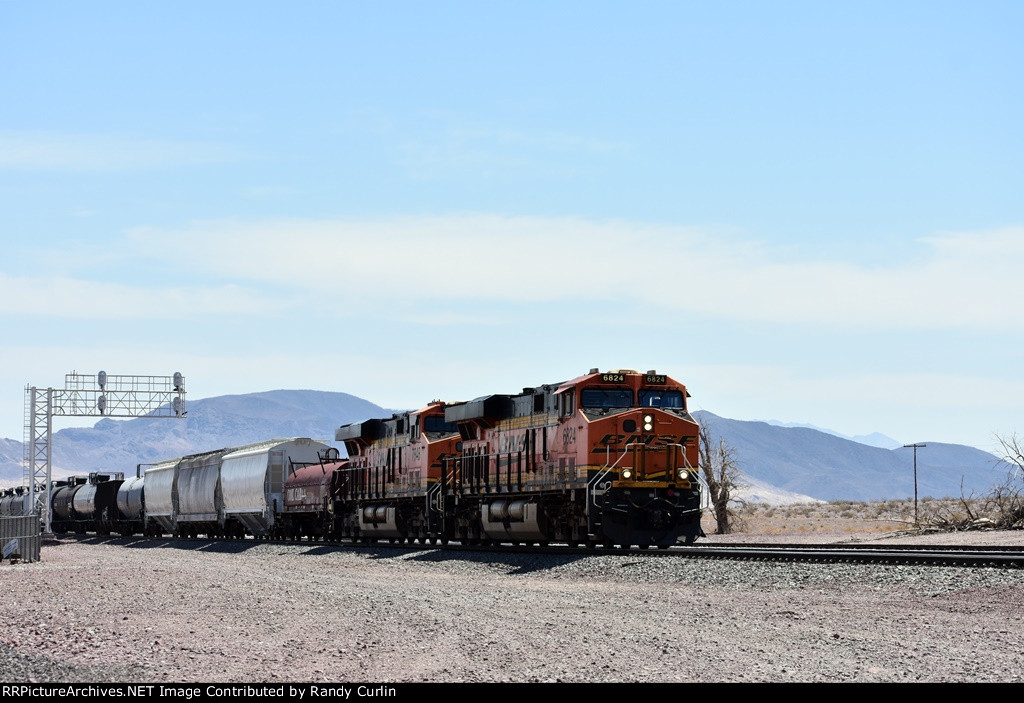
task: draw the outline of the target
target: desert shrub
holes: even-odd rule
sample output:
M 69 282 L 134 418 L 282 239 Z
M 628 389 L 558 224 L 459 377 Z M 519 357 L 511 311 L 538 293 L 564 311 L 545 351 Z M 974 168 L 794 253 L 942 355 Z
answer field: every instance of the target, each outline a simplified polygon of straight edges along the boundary
M 956 531 L 968 529 L 977 524 L 981 516 L 981 505 L 980 501 L 971 497 L 962 497 L 958 499 L 933 499 L 921 500 L 920 519 L 920 524 L 933 528 L 948 531 Z
M 1021 480 L 1019 471 L 1011 470 L 1003 481 L 995 487 L 985 499 L 984 504 L 985 509 L 993 523 L 998 528 L 1007 529 L 1024 527 L 1024 481 Z

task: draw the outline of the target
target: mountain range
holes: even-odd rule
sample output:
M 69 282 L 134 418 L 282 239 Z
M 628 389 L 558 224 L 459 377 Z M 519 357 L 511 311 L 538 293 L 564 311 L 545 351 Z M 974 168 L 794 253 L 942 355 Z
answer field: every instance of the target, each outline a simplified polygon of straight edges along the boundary
M 308 390 L 280 390 L 218 397 L 189 402 L 185 419 L 141 418 L 126 420 L 100 419 L 93 427 L 63 429 L 54 433 L 52 444 L 53 478 L 95 471 L 117 471 L 129 476 L 157 461 L 203 451 L 282 437 L 311 437 L 335 446 L 334 433 L 338 426 L 371 418 L 389 417 L 394 412 L 349 394 Z M 914 470 L 912 449 L 873 446 L 809 426 L 783 426 L 766 422 L 732 420 L 699 410 L 694 415 L 714 437 L 722 438 L 732 449 L 746 485 L 741 495 L 749 499 L 772 503 L 845 500 L 862 501 L 914 497 Z M 917 491 L 922 497 L 982 496 L 1006 477 L 1006 468 L 994 455 L 972 447 L 928 441 L 917 454 Z M 0 438 L 0 487 L 23 484 L 22 442 Z
M 913 449 L 876 447 L 803 426 L 783 427 L 763 422 L 730 420 L 705 411 L 697 411 L 694 416 L 715 436 L 722 437 L 732 449 L 743 474 L 760 486 L 767 486 L 782 493 L 798 493 L 824 501 L 845 500 L 861 501 L 908 498 L 915 495 L 914 454 Z M 980 497 L 1006 478 L 1007 468 L 996 455 L 968 446 L 929 441 L 917 452 L 917 492 L 920 497 Z

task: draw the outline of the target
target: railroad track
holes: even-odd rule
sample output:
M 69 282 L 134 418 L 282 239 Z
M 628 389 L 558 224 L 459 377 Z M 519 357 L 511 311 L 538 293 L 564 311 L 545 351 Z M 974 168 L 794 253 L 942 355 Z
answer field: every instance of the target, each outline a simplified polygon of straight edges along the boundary
M 145 543 L 151 547 L 166 546 L 220 552 L 243 551 L 262 544 L 303 547 L 319 551 L 338 549 L 424 551 L 439 551 L 453 555 L 460 553 L 542 554 L 579 557 L 607 554 L 670 558 L 726 559 L 741 561 L 761 561 L 875 564 L 880 565 L 919 565 L 973 568 L 1024 568 L 1024 548 L 1010 548 L 993 546 L 913 545 L 833 544 L 717 544 L 678 546 L 665 549 L 649 549 L 609 547 L 585 548 L 571 548 L 565 545 L 503 545 L 499 547 L 451 543 L 445 546 L 381 541 L 368 543 L 290 540 L 152 538 L 85 535 L 63 535 L 53 538 L 59 541 L 90 541 L 94 543 L 136 544 Z
M 728 558 L 749 560 L 796 561 L 809 562 L 879 564 L 908 564 L 967 567 L 1024 568 L 1024 549 L 986 546 L 981 547 L 892 545 L 883 547 L 871 545 L 730 545 L 719 544 L 714 546 L 682 547 L 675 550 L 690 556 L 709 558 Z

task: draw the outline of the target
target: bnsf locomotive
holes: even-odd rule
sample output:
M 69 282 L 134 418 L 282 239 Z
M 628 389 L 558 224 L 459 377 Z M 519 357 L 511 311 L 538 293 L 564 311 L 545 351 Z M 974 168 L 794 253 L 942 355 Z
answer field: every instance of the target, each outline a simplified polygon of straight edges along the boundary
M 485 544 L 520 543 L 660 547 L 692 542 L 701 534 L 702 494 L 698 466 L 698 426 L 687 410 L 687 388 L 664 374 L 626 370 L 592 371 L 570 381 L 522 389 L 522 393 L 484 396 L 468 402 L 433 402 L 421 409 L 339 427 L 334 439 L 345 444 L 347 459 L 335 449 L 309 439 L 276 440 L 179 458 L 152 466 L 138 482 L 125 482 L 134 500 L 105 500 L 88 522 L 102 529 L 176 535 L 241 536 L 396 542 Z M 83 531 L 87 506 L 69 502 L 69 522 L 55 524 Z M 119 518 L 114 506 L 122 506 L 128 512 Z
M 538 386 L 513 395 L 491 395 L 460 403 L 436 402 L 419 411 L 343 426 L 336 432 L 336 440 L 344 442 L 349 455 L 348 465 L 340 467 L 333 521 L 336 535 L 353 538 L 475 543 L 515 542 L 658 546 L 693 542 L 700 534 L 702 498 L 698 473 L 698 426 L 688 412 L 686 387 L 663 374 L 622 370 L 602 373 L 596 369 L 568 382 Z

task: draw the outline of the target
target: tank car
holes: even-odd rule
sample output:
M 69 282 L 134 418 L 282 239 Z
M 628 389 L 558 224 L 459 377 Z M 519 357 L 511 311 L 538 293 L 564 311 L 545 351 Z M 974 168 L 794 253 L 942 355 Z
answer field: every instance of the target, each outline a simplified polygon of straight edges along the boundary
M 283 510 L 279 518 L 286 538 L 326 539 L 335 535 L 335 499 L 341 488 L 341 483 L 348 475 L 346 471 L 348 460 L 340 458 L 337 449 L 332 447 L 320 453 L 318 462 L 293 466 L 285 483 Z
M 115 528 L 120 534 L 127 536 L 144 532 L 145 499 L 144 492 L 144 478 L 136 476 L 124 480 L 118 490 L 116 499 L 119 516 L 119 520 Z
M 26 487 L 14 487 L 6 489 L 0 490 L 0 517 L 9 517 L 27 515 L 26 505 L 28 494 Z
M 51 506 L 52 512 L 51 527 L 54 533 L 61 534 L 71 531 L 80 531 L 73 505 L 74 495 L 88 483 L 88 476 L 72 476 L 67 479 L 54 482 L 51 494 Z
M 77 531 L 107 535 L 121 526 L 122 518 L 117 506 L 117 494 L 124 481 L 122 472 L 109 473 L 93 472 L 88 475 L 88 481 L 72 498 L 73 511 L 78 523 Z

